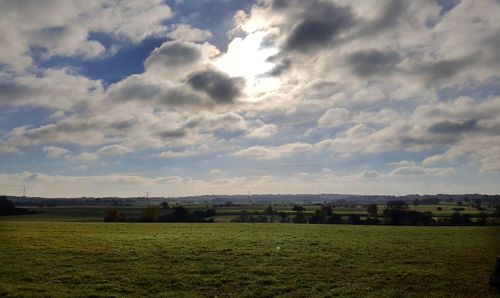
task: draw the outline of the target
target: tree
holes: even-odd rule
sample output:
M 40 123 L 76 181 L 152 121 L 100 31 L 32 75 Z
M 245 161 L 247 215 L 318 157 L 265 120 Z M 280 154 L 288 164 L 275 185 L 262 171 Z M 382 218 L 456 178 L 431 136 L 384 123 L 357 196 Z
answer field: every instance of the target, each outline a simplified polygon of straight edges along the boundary
M 279 212 L 278 215 L 280 219 L 280 223 L 284 223 L 289 222 L 289 219 L 287 213 L 283 212 Z
M 159 206 L 148 205 L 144 210 L 144 214 L 143 218 L 145 221 L 152 222 L 157 222 L 159 219 L 160 214 L 160 210 Z
M 170 207 L 168 203 L 169 202 L 161 202 L 160 205 L 162 209 L 169 209 Z
M 325 217 L 321 211 L 322 210 L 316 210 L 314 215 L 309 219 L 309 223 L 314 224 L 321 224 L 325 223 L 326 220 Z
M 367 205 L 366 209 L 369 215 L 373 217 L 377 217 L 378 215 L 378 208 L 377 204 L 370 204 L 368 205 Z
M 270 214 L 274 214 L 274 210 L 272 206 L 272 204 L 268 204 L 270 205 L 266 208 L 266 213 Z
M 342 223 L 342 219 L 341 215 L 337 214 L 333 214 L 329 217 L 328 218 L 326 222 L 328 224 L 340 224 Z
M 172 213 L 172 217 L 175 223 L 176 222 L 189 222 L 191 219 L 191 215 L 188 209 L 182 206 L 179 206 L 174 208 L 174 212 Z
M 209 209 L 205 211 L 200 210 L 192 212 L 192 217 L 194 221 L 199 222 L 213 222 L 216 212 L 214 209 Z
M 487 219 L 488 215 L 484 212 L 480 212 L 477 217 L 478 221 L 477 220 L 478 225 L 487 225 L 487 221 L 488 221 Z
M 394 200 L 396 201 L 391 201 L 387 202 L 386 207 L 383 212 L 384 216 L 385 217 L 388 224 L 395 225 L 401 225 L 405 223 L 406 216 L 408 212 L 408 206 L 406 202 L 404 201 L 398 200 Z
M 15 212 L 15 205 L 12 201 L 7 199 L 7 197 L 3 196 L 1 196 L 0 199 L 0 215 L 7 215 L 14 214 Z
M 295 223 L 307 223 L 307 219 L 305 215 L 301 212 L 297 212 L 297 214 L 292 218 L 292 222 Z
M 302 212 L 306 210 L 304 207 L 297 205 L 295 205 L 292 210 L 298 213 Z
M 430 212 L 420 212 L 412 210 L 411 210 L 407 212 L 406 217 L 406 223 L 410 225 L 428 225 L 432 223 L 432 213 Z
M 321 210 L 323 215 L 325 216 L 329 216 L 333 215 L 333 207 L 330 205 L 323 205 L 322 207 L 321 205 Z
M 8 200 L 6 196 L 0 196 L 0 215 L 15 215 L 28 214 L 32 214 L 37 213 L 24 208 L 17 208 L 15 207 L 15 203 L 10 200 Z
M 116 209 L 108 209 L 105 211 L 104 220 L 106 222 L 117 222 L 122 221 L 124 220 L 124 216 Z
M 450 223 L 453 225 L 457 225 L 461 224 L 461 216 L 459 212 L 454 212 L 450 218 Z
M 386 208 L 390 209 L 401 210 L 406 210 L 408 209 L 408 205 L 407 202 L 400 200 L 393 200 L 395 201 L 391 201 L 387 202 L 386 207 Z
M 357 214 L 350 214 L 348 217 L 347 223 L 350 224 L 362 224 L 362 222 L 359 215 Z

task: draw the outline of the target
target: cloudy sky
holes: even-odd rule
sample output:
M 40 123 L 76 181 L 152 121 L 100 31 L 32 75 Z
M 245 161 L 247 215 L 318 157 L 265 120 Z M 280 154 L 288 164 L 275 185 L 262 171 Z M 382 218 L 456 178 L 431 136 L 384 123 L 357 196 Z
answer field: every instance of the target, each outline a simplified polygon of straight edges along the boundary
M 33 1 L 0 0 L 0 194 L 21 195 L 24 185 L 32 196 L 143 196 L 147 192 L 154 196 L 263 193 L 331 193 L 376 194 L 500 192 L 500 2 L 496 0 L 363 1 L 343 0 L 280 0 L 250 1 L 204 0 L 189 1 L 133 0 L 85 1 L 55 0 Z

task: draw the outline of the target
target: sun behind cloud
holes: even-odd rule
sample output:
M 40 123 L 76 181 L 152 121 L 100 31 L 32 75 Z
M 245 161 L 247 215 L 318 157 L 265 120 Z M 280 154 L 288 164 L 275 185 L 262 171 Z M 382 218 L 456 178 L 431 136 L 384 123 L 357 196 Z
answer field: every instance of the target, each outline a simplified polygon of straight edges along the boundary
M 268 33 L 264 31 L 259 31 L 248 34 L 246 37 L 236 37 L 229 43 L 227 51 L 212 62 L 217 68 L 233 77 L 243 77 L 246 82 L 245 92 L 248 96 L 246 100 L 251 101 L 255 101 L 258 95 L 276 90 L 280 87 L 280 82 L 279 78 L 274 77 L 267 75 L 276 65 L 272 62 L 270 58 L 277 54 L 279 51 L 276 47 L 264 45 L 264 41 Z

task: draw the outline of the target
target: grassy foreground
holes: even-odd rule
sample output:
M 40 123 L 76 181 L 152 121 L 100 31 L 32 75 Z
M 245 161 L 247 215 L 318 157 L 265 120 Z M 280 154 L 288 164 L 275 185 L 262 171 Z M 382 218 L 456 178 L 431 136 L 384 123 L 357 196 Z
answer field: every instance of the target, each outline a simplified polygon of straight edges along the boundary
M 496 297 L 495 291 L 488 286 L 488 279 L 494 265 L 496 255 L 500 253 L 500 227 L 410 227 L 278 224 L 154 224 L 27 222 L 0 221 L 0 296 L 26 297 L 37 296 L 127 296 L 138 297 L 153 296 L 176 297 L 218 296 L 251 297 L 281 296 L 290 297 L 332 296 L 373 297 L 452 297 Z

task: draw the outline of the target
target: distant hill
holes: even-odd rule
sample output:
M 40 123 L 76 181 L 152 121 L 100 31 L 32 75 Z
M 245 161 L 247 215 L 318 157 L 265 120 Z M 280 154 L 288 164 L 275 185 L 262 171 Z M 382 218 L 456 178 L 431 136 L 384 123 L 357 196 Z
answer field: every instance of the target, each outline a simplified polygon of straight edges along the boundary
M 196 203 L 209 204 L 224 204 L 229 202 L 238 204 L 257 203 L 292 203 L 311 204 L 329 202 L 344 202 L 360 204 L 373 203 L 383 204 L 392 200 L 403 200 L 409 202 L 416 200 L 414 199 L 436 198 L 440 201 L 461 201 L 467 198 L 470 200 L 480 199 L 484 201 L 496 200 L 500 200 L 500 195 L 468 194 L 446 194 L 422 195 L 416 194 L 400 196 L 388 195 L 364 195 L 342 194 L 256 194 L 252 195 L 210 195 L 175 197 L 130 197 L 126 198 L 114 197 L 53 198 L 35 197 L 4 196 L 14 202 L 19 206 L 45 206 L 68 205 L 128 205 L 142 203 L 148 201 L 152 203 L 157 203 L 165 201 L 188 204 Z

